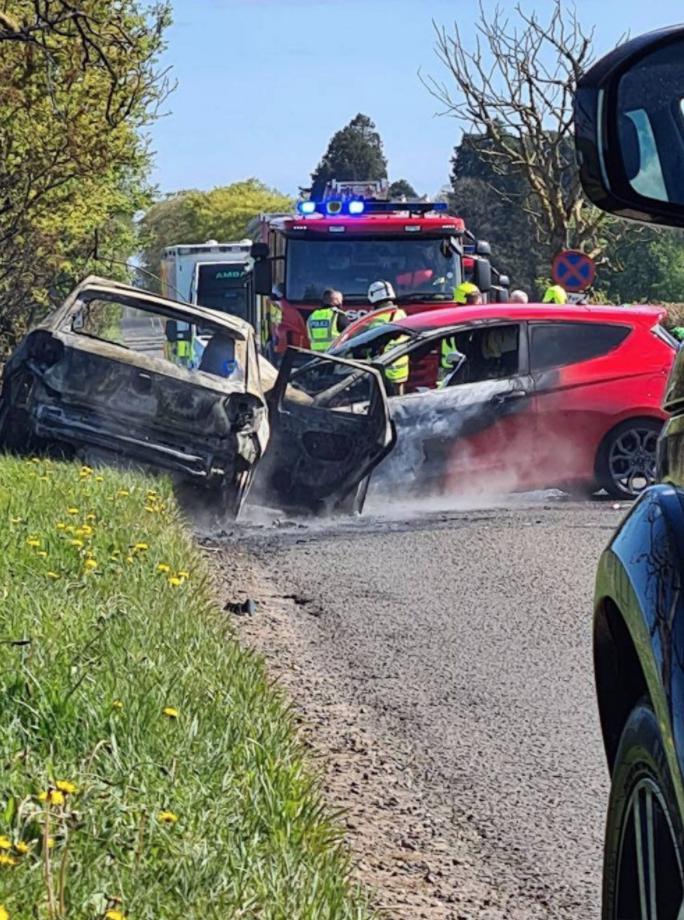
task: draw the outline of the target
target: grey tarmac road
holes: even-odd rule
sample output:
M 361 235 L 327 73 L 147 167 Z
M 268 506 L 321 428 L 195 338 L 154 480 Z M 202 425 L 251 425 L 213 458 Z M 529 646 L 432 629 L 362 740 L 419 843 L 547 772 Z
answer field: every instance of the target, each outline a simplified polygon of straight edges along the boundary
M 227 598 L 236 594 L 236 582 L 259 603 L 254 616 L 234 618 L 244 639 L 262 652 L 296 704 L 307 741 L 325 766 L 328 794 L 334 805 L 349 809 L 348 826 L 359 878 L 377 889 L 377 901 L 391 917 L 466 918 L 594 918 L 599 916 L 601 849 L 608 785 L 593 692 L 591 633 L 593 579 L 597 558 L 623 513 L 609 502 L 565 503 L 542 500 L 501 509 L 421 513 L 398 508 L 391 519 L 373 517 L 337 525 L 243 524 L 211 548 L 223 575 Z

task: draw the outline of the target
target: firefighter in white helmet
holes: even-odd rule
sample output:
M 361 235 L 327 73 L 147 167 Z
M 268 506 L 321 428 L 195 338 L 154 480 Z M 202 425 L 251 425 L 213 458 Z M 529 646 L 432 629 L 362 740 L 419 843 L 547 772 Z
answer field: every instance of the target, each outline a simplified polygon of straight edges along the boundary
M 374 308 L 371 321 L 368 325 L 368 329 L 387 323 L 395 323 L 406 318 L 406 312 L 395 304 L 395 292 L 391 282 L 380 280 L 371 284 L 368 291 L 368 300 Z M 385 369 L 385 375 L 388 386 L 388 395 L 402 395 L 409 375 L 409 358 L 407 354 L 399 358 Z M 387 343 L 385 350 L 389 351 L 407 340 L 407 336 L 398 336 Z

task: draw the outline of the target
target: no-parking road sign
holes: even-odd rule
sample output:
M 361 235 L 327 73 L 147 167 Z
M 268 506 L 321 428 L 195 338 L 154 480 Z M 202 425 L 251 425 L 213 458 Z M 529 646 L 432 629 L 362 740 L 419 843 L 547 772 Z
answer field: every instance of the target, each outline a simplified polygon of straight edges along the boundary
M 565 250 L 558 253 L 554 258 L 552 265 L 552 276 L 554 281 L 559 284 L 568 292 L 578 292 L 584 290 L 593 283 L 596 273 L 595 262 L 587 255 L 577 250 Z

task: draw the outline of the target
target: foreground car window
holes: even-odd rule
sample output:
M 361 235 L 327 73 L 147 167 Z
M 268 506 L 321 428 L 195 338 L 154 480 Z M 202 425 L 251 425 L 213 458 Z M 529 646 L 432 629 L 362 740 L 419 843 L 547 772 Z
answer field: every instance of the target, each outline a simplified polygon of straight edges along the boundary
M 631 327 L 605 324 L 558 322 L 559 323 L 535 324 L 531 325 L 531 371 L 536 371 L 586 361 L 606 354 L 620 345 L 631 331 Z
M 246 351 L 244 343 L 234 338 L 228 329 L 211 323 L 195 326 L 181 319 L 174 319 L 146 307 L 103 297 L 95 297 L 82 301 L 70 321 L 70 329 L 73 333 L 116 345 L 156 359 L 166 360 L 176 366 L 181 366 L 174 343 L 181 341 L 187 343 L 188 361 L 181 363 L 187 370 L 203 372 L 235 381 L 244 379 Z

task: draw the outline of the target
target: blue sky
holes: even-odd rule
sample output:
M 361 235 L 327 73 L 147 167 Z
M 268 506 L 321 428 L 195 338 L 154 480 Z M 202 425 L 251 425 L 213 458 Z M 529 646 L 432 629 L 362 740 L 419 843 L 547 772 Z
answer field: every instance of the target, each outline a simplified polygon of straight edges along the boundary
M 437 115 L 438 105 L 419 80 L 418 73 L 443 75 L 435 56 L 432 20 L 447 25 L 457 19 L 463 27 L 476 9 L 476 0 L 173 0 L 175 22 L 168 34 L 168 49 L 162 64 L 170 66 L 179 86 L 164 106 L 168 114 L 149 131 L 156 160 L 152 178 L 162 192 L 192 187 L 206 189 L 254 176 L 292 195 L 306 183 L 333 134 L 360 111 L 374 119 L 383 139 L 391 179 L 406 178 L 422 193 L 435 193 L 448 179 L 450 154 L 461 132 L 457 121 Z M 637 0 L 577 0 L 577 10 L 587 26 L 596 25 L 595 47 L 599 53 L 609 50 L 627 30 L 632 35 L 683 20 L 680 2 L 662 0 L 656 5 Z M 551 7 L 551 0 L 521 0 L 524 8 L 544 16 Z M 502 0 L 501 7 L 513 11 L 516 0 Z

